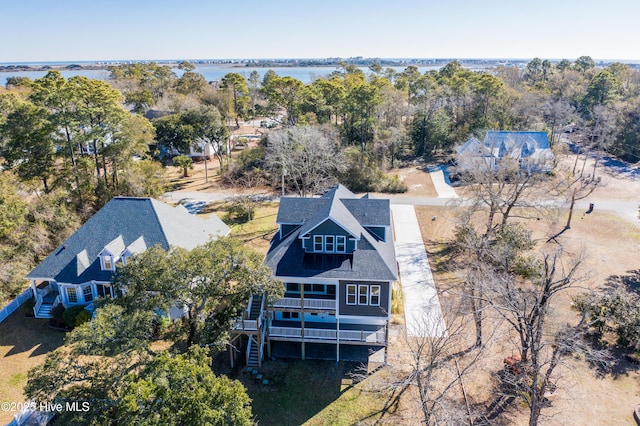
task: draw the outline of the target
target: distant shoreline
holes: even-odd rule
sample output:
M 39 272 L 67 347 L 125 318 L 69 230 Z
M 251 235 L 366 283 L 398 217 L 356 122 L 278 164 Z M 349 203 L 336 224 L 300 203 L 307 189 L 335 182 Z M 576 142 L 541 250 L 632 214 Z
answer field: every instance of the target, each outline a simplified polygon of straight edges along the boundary
M 338 67 L 344 64 L 366 67 L 377 64 L 382 67 L 431 66 L 443 65 L 452 61 L 458 61 L 464 66 L 481 66 L 485 67 L 494 65 L 515 64 L 526 64 L 529 60 L 519 59 L 510 60 L 496 59 L 461 59 L 451 58 L 429 59 L 397 59 L 363 58 L 351 58 L 303 59 L 264 59 L 212 60 L 194 60 L 186 61 L 198 66 L 214 65 L 219 67 L 240 68 L 264 68 L 275 67 L 279 68 L 296 67 L 326 67 L 334 66 Z M 141 60 L 139 61 L 97 61 L 22 63 L 0 63 L 0 72 L 15 71 L 38 71 L 61 70 L 67 71 L 80 70 L 105 70 L 110 67 L 138 63 L 155 63 L 159 65 L 177 67 L 182 60 L 159 60 L 155 61 Z
M 388 59 L 355 57 L 357 58 L 296 59 L 261 59 L 191 60 L 186 62 L 202 67 L 209 65 L 218 67 L 239 68 L 286 68 L 301 67 L 305 68 L 324 67 L 339 67 L 344 64 L 354 65 L 358 67 L 368 67 L 378 63 L 382 68 L 415 66 L 419 67 L 432 66 L 443 66 L 452 61 L 459 61 L 463 67 L 488 69 L 499 66 L 514 66 L 522 68 L 531 60 L 527 59 L 471 59 L 449 58 L 427 59 Z M 183 60 L 152 60 L 129 61 L 122 61 L 89 61 L 67 62 L 17 63 L 0 63 L 0 73 L 13 72 L 48 71 L 52 70 L 65 71 L 96 70 L 107 70 L 111 67 L 137 63 L 155 63 L 159 65 L 176 68 Z M 596 66 L 603 67 L 615 62 L 625 63 L 634 68 L 640 68 L 640 61 L 602 61 L 596 61 Z M 551 60 L 552 64 L 559 60 Z

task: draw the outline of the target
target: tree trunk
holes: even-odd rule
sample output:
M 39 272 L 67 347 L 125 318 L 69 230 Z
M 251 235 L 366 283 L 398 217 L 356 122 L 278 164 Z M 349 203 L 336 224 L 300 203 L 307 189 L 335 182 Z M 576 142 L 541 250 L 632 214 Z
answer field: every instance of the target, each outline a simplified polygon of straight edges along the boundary
M 554 241 L 561 235 L 568 230 L 571 229 L 571 223 L 575 204 L 576 198 L 576 192 L 577 190 L 578 189 L 574 188 L 572 193 L 568 216 L 567 221 L 563 229 L 562 229 L 557 233 L 552 236 L 546 241 L 547 243 L 553 241 Z
M 98 152 L 97 147 L 97 141 L 94 139 L 92 142 L 94 160 L 95 162 L 97 177 L 98 182 L 99 182 L 101 173 L 100 172 L 100 165 Z
M 105 188 L 108 188 L 108 178 L 106 161 L 106 157 L 104 153 L 104 149 L 105 149 L 104 145 L 104 141 L 102 141 L 101 144 L 102 149 L 102 153 L 101 157 L 102 157 L 103 177 L 105 184 Z

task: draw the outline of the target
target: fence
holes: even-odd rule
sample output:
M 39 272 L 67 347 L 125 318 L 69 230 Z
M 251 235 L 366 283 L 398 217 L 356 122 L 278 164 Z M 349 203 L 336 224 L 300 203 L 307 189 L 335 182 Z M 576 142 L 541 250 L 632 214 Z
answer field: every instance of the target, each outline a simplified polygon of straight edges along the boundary
M 10 316 L 14 311 L 18 309 L 21 305 L 33 295 L 31 288 L 28 288 L 19 295 L 5 306 L 0 312 L 0 323 Z

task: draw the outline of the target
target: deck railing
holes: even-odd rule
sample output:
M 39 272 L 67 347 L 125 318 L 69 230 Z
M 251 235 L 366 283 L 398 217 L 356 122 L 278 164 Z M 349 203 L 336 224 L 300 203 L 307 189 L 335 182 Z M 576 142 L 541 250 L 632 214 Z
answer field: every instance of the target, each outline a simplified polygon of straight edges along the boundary
M 34 315 L 38 316 L 38 312 L 43 303 L 43 296 L 38 292 L 37 296 L 36 297 L 36 303 L 34 307 Z
M 262 321 L 262 313 L 257 320 L 252 320 L 246 319 L 242 317 L 237 318 L 232 328 L 235 330 L 252 331 L 256 331 L 260 328 Z
M 371 331 L 361 330 L 341 330 L 304 328 L 304 336 L 305 340 L 336 340 L 338 332 L 340 341 L 362 342 L 374 344 L 385 344 L 385 332 L 383 328 Z M 269 332 L 270 337 L 289 338 L 298 339 L 302 338 L 302 329 L 291 327 L 270 327 Z
M 304 299 L 304 309 L 311 309 L 336 310 L 336 300 L 328 299 Z M 274 303 L 274 308 L 285 308 L 300 309 L 302 305 L 302 299 L 298 298 L 285 298 L 280 299 Z
M 385 343 L 385 333 L 384 329 L 379 329 L 375 331 L 353 330 L 340 330 L 340 341 L 356 341 L 372 343 Z

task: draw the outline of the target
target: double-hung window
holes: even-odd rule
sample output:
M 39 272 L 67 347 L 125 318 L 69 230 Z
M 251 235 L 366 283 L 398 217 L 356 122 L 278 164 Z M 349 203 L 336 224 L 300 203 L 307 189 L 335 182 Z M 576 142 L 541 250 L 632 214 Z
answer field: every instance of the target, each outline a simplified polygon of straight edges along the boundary
M 315 235 L 314 238 L 314 252 L 322 252 L 323 250 L 323 236 L 321 235 Z
M 336 252 L 339 253 L 345 253 L 346 251 L 346 236 L 336 236 Z
M 380 304 L 380 286 L 378 285 L 372 285 L 370 288 L 370 295 L 369 304 L 372 306 L 379 306 Z
M 93 299 L 93 294 L 91 285 L 88 285 L 83 287 L 83 291 L 84 301 L 87 302 L 91 302 Z
M 354 284 L 348 284 L 347 287 L 347 294 L 346 301 L 347 305 L 356 305 L 356 292 L 357 286 Z
M 324 243 L 325 241 L 324 247 L 324 251 L 327 253 L 333 253 L 335 250 L 335 236 L 331 235 L 327 235 L 325 236 L 324 237 Z
M 367 305 L 369 301 L 368 294 L 369 286 L 367 285 L 358 285 L 358 305 Z
M 67 287 L 66 289 L 67 299 L 69 303 L 77 303 L 78 301 L 77 297 L 76 288 L 74 287 Z
M 112 257 L 107 255 L 103 256 L 102 255 L 103 266 L 103 270 L 113 270 L 113 266 Z

